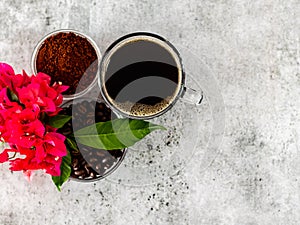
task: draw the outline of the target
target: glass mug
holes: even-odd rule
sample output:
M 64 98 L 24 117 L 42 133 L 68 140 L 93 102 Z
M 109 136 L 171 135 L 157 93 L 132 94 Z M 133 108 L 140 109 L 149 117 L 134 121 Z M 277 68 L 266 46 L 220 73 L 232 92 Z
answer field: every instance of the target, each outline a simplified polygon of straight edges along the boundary
M 176 102 L 180 98 L 187 102 L 194 104 L 200 104 L 203 98 L 203 94 L 202 90 L 196 90 L 186 87 L 185 81 L 186 75 L 184 71 L 182 61 L 179 53 L 173 45 L 164 38 L 156 34 L 145 32 L 138 32 L 126 35 L 120 38 L 111 44 L 103 55 L 100 65 L 98 80 L 101 95 L 112 110 L 126 117 L 134 119 L 151 119 L 166 113 Z

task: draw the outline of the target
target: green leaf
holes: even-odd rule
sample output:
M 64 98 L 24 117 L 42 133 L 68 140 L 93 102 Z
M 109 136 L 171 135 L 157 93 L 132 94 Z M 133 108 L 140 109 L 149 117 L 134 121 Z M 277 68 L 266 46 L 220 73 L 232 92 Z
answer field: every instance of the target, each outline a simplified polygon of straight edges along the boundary
M 19 100 L 17 96 L 11 89 L 7 87 L 7 95 L 10 101 L 15 102 L 19 102 Z
M 74 150 L 78 151 L 78 148 L 75 141 L 74 140 L 70 138 L 66 138 L 66 143 L 68 147 Z
M 69 150 L 67 155 L 63 157 L 62 162 L 60 167 L 61 171 L 61 175 L 59 176 L 52 176 L 52 180 L 56 186 L 59 191 L 61 191 L 61 187 L 63 183 L 64 183 L 69 179 L 71 172 L 71 156 L 69 152 Z
M 112 150 L 125 148 L 133 145 L 151 132 L 158 129 L 165 130 L 163 126 L 158 125 L 145 121 L 141 120 L 125 119 L 115 119 L 115 120 L 104 122 L 100 122 L 90 126 L 88 126 L 77 131 L 74 134 L 76 141 L 84 145 L 99 149 Z
M 60 128 L 64 126 L 64 124 L 68 122 L 71 118 L 71 116 L 66 115 L 62 115 L 58 114 L 58 115 L 51 117 L 49 117 L 49 119 L 48 124 L 53 127 L 56 128 Z

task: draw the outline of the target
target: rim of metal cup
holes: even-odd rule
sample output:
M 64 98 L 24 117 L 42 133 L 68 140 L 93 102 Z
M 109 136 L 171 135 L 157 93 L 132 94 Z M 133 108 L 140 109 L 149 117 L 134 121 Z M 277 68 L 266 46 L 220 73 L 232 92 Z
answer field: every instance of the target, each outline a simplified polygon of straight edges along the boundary
M 85 183 L 96 182 L 103 179 L 107 177 L 116 171 L 119 166 L 120 166 L 124 159 L 126 154 L 127 154 L 128 148 L 123 148 L 124 151 L 122 156 L 109 172 L 108 172 L 102 176 L 97 177 L 93 179 L 81 179 L 73 177 L 70 176 L 69 179 L 73 181 Z M 121 118 L 123 117 L 119 114 L 113 111 L 110 106 L 105 103 L 107 102 L 100 100 L 102 99 L 93 99 L 85 97 L 81 97 L 76 99 L 75 104 L 77 103 L 85 100 L 90 101 L 102 102 L 103 103 L 109 108 L 111 109 L 112 113 L 116 115 L 117 118 Z M 66 101 L 60 106 L 61 108 L 66 107 L 73 103 L 75 101 L 71 100 L 67 100 L 69 101 Z M 109 151 L 108 149 L 107 151 Z
M 180 54 L 173 44 L 171 43 L 165 38 L 155 33 L 144 31 L 137 31 L 139 32 L 135 32 L 129 33 L 120 37 L 109 45 L 109 46 L 105 51 L 102 56 L 99 67 L 98 74 L 97 72 L 98 78 L 98 85 L 100 89 L 101 96 L 102 96 L 105 102 L 114 112 L 118 112 L 119 113 L 125 117 L 135 119 L 151 119 L 159 116 L 165 113 L 172 108 L 177 101 L 183 93 L 184 92 L 185 78 L 184 66 Z M 172 49 L 178 58 L 177 60 L 179 61 L 181 73 L 181 83 L 178 88 L 177 94 L 169 105 L 164 109 L 155 114 L 151 115 L 142 116 L 132 115 L 129 113 L 123 111 L 117 107 L 111 102 L 103 91 L 102 88 L 102 74 L 104 70 L 105 65 L 103 64 L 106 62 L 107 58 L 112 50 L 114 48 L 120 43 L 126 40 L 131 38 L 138 37 L 138 36 L 155 38 L 163 42 Z
M 80 92 L 74 94 L 68 95 L 63 95 L 63 99 L 68 101 L 73 99 L 78 98 L 84 95 L 88 92 L 97 84 L 99 69 L 100 64 L 102 56 L 100 50 L 97 45 L 95 41 L 92 38 L 85 34 L 79 31 L 71 29 L 59 29 L 45 35 L 36 45 L 32 54 L 31 61 L 31 67 L 33 74 L 37 73 L 36 65 L 36 61 L 38 53 L 40 49 L 40 48 L 45 41 L 47 39 L 50 37 L 60 33 L 73 33 L 79 36 L 84 38 L 92 45 L 95 50 L 96 54 L 97 54 L 98 64 L 97 72 L 94 79 L 85 89 Z

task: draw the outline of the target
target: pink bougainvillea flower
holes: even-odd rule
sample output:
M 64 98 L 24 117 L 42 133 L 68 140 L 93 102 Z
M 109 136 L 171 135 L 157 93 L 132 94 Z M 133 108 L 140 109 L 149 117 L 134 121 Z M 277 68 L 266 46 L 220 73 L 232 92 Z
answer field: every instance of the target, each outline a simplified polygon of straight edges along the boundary
M 43 161 L 47 155 L 47 153 L 45 149 L 44 142 L 44 140 L 39 140 L 35 142 L 33 148 L 34 148 L 36 152 L 35 156 L 37 163 L 39 163 Z
M 48 154 L 55 156 L 62 157 L 67 155 L 67 150 L 65 144 L 64 145 L 65 138 L 66 137 L 61 134 L 52 132 L 48 132 L 44 137 L 45 145 L 45 149 Z
M 47 134 L 46 134 L 44 139 L 42 140 L 40 139 L 36 142 L 35 142 L 33 146 L 36 152 L 36 153 L 35 157 L 38 163 L 42 162 L 45 158 L 50 156 L 57 157 L 62 157 L 66 155 L 67 153 L 67 151 L 63 141 L 61 139 L 57 139 L 56 137 L 52 137 L 58 133 L 49 133 Z
M 61 172 L 60 167 L 62 160 L 62 158 L 57 156 L 57 157 L 50 155 L 48 155 L 42 163 L 43 164 L 43 168 L 47 171 L 45 172 L 53 176 L 60 176 Z
M 29 155 L 27 155 L 25 159 L 20 159 L 20 158 L 13 160 L 10 161 L 10 169 L 13 171 L 19 171 L 38 170 L 43 170 L 47 173 L 53 176 L 60 176 L 61 170 L 60 171 L 60 166 L 62 161 L 62 157 L 55 157 L 51 155 L 47 155 L 43 161 L 39 163 L 36 160 L 36 158 Z M 30 150 L 33 152 L 35 151 Z
M 11 170 L 17 171 L 18 170 L 26 170 L 31 169 L 29 170 L 45 169 L 46 173 L 50 174 L 54 176 L 59 176 L 60 172 L 60 166 L 63 155 L 64 156 L 68 153 L 64 144 L 65 137 L 62 134 L 54 133 L 47 133 L 43 139 L 36 139 L 35 143 L 29 148 L 25 148 L 18 145 L 18 151 L 21 155 L 25 155 L 27 157 L 21 160 L 17 159 L 12 161 L 10 165 L 11 165 Z
M 22 106 L 21 106 L 16 102 L 14 102 L 10 101 L 7 95 L 7 91 L 6 88 L 2 88 L 4 89 L 0 90 L 0 137 L 1 137 L 5 140 L 3 141 L 8 141 L 7 139 L 11 136 L 11 132 L 13 129 L 7 125 L 9 124 L 9 122 L 10 124 L 13 117 L 14 119 L 15 114 L 21 111 L 22 110 Z
M 56 110 L 56 106 L 53 100 L 47 97 L 39 97 L 37 103 L 39 105 L 42 112 L 55 112 Z
M 0 90 L 0 110 L 4 110 L 7 111 L 8 116 L 9 115 L 14 112 L 17 112 L 22 109 L 22 106 L 16 102 L 10 100 L 7 95 L 7 90 L 8 89 L 4 88 Z
M 44 73 L 40 73 L 30 76 L 24 71 L 20 74 L 16 74 L 11 66 L 4 63 L 0 63 L 0 139 L 8 143 L 10 148 L 3 151 L 0 155 L 0 163 L 9 161 L 11 170 L 16 171 L 23 171 L 25 176 L 30 179 L 34 170 L 43 170 L 47 173 L 53 176 L 60 176 L 60 167 L 63 157 L 67 155 L 67 150 L 64 143 L 65 139 L 63 135 L 56 133 L 57 129 L 48 125 L 44 119 L 56 115 L 61 109 L 59 106 L 63 100 L 62 93 L 69 87 L 56 83 L 51 85 L 51 77 Z M 14 152 L 21 158 L 9 158 L 8 152 Z
M 30 107 L 35 104 L 40 107 L 41 112 L 46 112 L 52 116 L 57 114 L 60 110 L 59 106 L 62 102 L 63 98 L 61 92 L 67 89 L 67 86 L 57 85 L 56 84 L 52 87 L 49 86 L 50 81 L 50 77 L 47 75 L 42 73 L 38 73 L 37 76 L 33 76 L 30 84 L 26 86 L 21 88 L 17 88 L 17 92 L 20 100 L 26 107 Z
M 38 80 L 40 84 L 41 81 L 45 81 L 46 83 L 50 84 L 51 80 L 51 77 L 48 75 L 44 73 L 40 72 L 35 75 L 36 80 Z
M 53 87 L 53 88 L 57 93 L 57 95 L 55 99 L 54 100 L 55 105 L 58 106 L 63 102 L 63 96 L 60 94 L 62 93 L 68 89 L 69 87 L 70 86 L 61 85 L 55 82 L 52 87 Z
M 68 89 L 68 86 L 59 85 L 55 83 L 51 88 L 49 85 L 49 81 L 46 82 L 46 78 L 50 76 L 48 76 L 42 73 L 38 73 L 37 76 L 40 86 L 39 95 L 39 99 L 38 101 L 41 108 L 41 111 L 44 111 L 48 113 L 52 116 L 57 114 L 61 108 L 57 107 L 62 103 L 63 99 L 61 93 L 67 89 Z
M 63 85 L 61 85 L 56 82 L 55 82 L 52 87 L 56 90 L 57 93 L 61 93 L 65 91 L 69 88 L 69 86 Z
M 16 74 L 15 73 L 12 67 L 9 65 L 5 63 L 0 63 L 0 74 L 1 76 L 6 75 L 12 76 Z
M 36 168 L 37 169 L 36 163 L 34 163 L 35 152 L 33 149 L 20 147 L 18 146 L 11 146 L 15 151 L 20 153 L 20 155 L 24 158 L 18 158 L 11 160 L 10 161 L 10 169 L 13 171 L 23 171 Z
M 27 108 L 27 109 L 22 110 L 20 113 L 16 113 L 12 119 L 10 121 L 6 122 L 6 130 L 10 130 L 10 136 L 8 140 L 10 143 L 14 143 L 17 145 L 28 148 L 32 146 L 38 138 L 43 138 L 43 137 L 45 133 L 45 128 L 43 124 L 39 119 L 38 121 L 38 110 L 35 111 Z
M 25 107 L 31 107 L 35 104 L 37 104 L 38 97 L 39 91 L 39 89 L 40 85 L 36 83 L 32 83 L 27 86 L 21 87 L 16 89 L 18 97 L 21 103 L 25 105 Z
M 31 83 L 32 77 L 33 76 L 30 76 L 23 70 L 22 74 L 16 74 L 13 78 L 12 83 L 13 81 L 13 90 L 14 92 L 17 90 L 15 89 L 23 86 L 26 86 Z

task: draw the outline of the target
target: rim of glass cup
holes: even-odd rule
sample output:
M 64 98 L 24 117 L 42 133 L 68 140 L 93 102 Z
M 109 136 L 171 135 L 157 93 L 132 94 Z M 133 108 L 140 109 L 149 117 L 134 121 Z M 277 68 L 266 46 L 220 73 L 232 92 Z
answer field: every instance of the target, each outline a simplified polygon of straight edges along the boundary
M 96 182 L 103 179 L 107 177 L 116 171 L 122 163 L 127 153 L 128 149 L 129 148 L 123 148 L 124 151 L 122 156 L 109 172 L 101 176 L 95 178 L 89 179 L 81 179 L 73 177 L 70 176 L 69 179 L 73 181 L 87 183 L 92 182 Z M 61 105 L 61 109 L 62 108 L 66 107 L 73 103 L 77 103 L 85 100 L 90 101 L 102 102 L 109 108 L 110 108 L 106 103 L 100 99 L 93 99 L 85 97 L 80 97 L 75 100 L 76 101 L 70 100 L 66 101 Z M 117 118 L 122 118 L 122 116 L 111 109 L 112 110 L 112 114 L 115 114 Z M 109 151 L 108 149 L 107 151 Z
M 40 49 L 40 48 L 45 41 L 47 39 L 50 37 L 60 33 L 73 33 L 77 35 L 86 39 L 93 47 L 94 48 L 97 55 L 98 61 L 98 67 L 97 72 L 93 81 L 83 90 L 77 93 L 76 93 L 69 95 L 63 95 L 63 99 L 67 101 L 70 100 L 81 97 L 91 90 L 97 83 L 98 78 L 99 68 L 102 56 L 99 48 L 96 43 L 92 38 L 85 34 L 79 31 L 72 29 L 60 29 L 49 33 L 44 36 L 43 37 L 37 44 L 34 49 L 31 59 L 31 68 L 33 73 L 35 74 L 37 73 L 36 64 L 37 55 Z
M 179 98 L 183 95 L 184 91 L 185 81 L 185 77 L 184 66 L 180 54 L 173 44 L 163 37 L 158 34 L 150 32 L 144 31 L 137 31 L 139 32 L 135 32 L 129 33 L 120 37 L 109 45 L 109 47 L 107 48 L 102 56 L 99 67 L 98 74 L 98 85 L 100 89 L 101 96 L 102 96 L 104 100 L 111 109 L 128 118 L 135 119 L 151 119 L 159 116 L 165 113 L 172 108 Z M 107 58 L 109 55 L 112 49 L 117 46 L 121 42 L 131 38 L 137 37 L 139 37 L 137 36 L 154 38 L 165 43 L 166 45 L 170 47 L 176 56 L 180 66 L 181 76 L 181 83 L 179 87 L 176 95 L 172 101 L 166 108 L 159 112 L 152 115 L 142 116 L 132 115 L 128 113 L 124 112 L 118 108 L 114 106 L 103 91 L 102 84 L 102 74 L 104 71 L 104 64 L 107 60 Z

